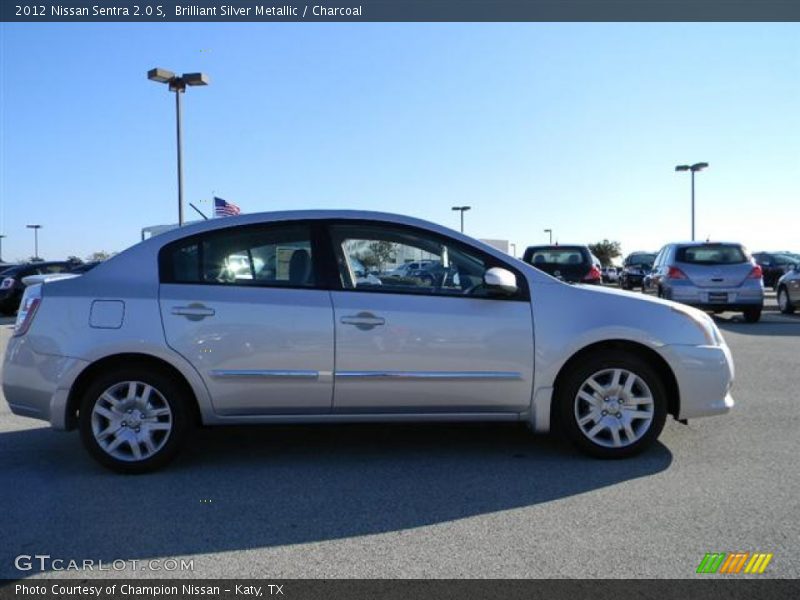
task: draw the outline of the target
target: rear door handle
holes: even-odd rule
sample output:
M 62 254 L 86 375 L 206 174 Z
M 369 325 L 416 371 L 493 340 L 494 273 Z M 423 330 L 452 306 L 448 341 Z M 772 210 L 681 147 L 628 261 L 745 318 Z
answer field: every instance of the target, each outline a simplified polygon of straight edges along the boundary
M 377 326 L 385 325 L 385 319 L 381 317 L 378 317 L 368 312 L 361 312 L 356 315 L 344 316 L 340 319 L 341 324 L 353 325 L 362 330 L 369 330 Z
M 184 316 L 193 321 L 200 320 L 206 317 L 213 316 L 215 315 L 215 309 L 207 307 L 201 304 L 191 304 L 187 306 L 176 306 L 171 309 L 171 313 L 174 315 Z

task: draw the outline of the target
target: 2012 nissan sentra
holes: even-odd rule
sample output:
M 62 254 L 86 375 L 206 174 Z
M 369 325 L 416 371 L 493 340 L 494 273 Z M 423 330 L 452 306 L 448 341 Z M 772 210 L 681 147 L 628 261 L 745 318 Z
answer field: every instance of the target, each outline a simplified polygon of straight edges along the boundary
M 163 466 L 176 455 L 192 425 L 430 421 L 526 422 L 537 433 L 557 428 L 583 451 L 602 458 L 622 458 L 642 451 L 657 439 L 668 415 L 682 420 L 726 413 L 732 408 L 732 356 L 713 320 L 704 312 L 672 302 L 594 286 L 568 285 L 475 239 L 419 219 L 382 213 L 337 210 L 264 213 L 212 220 L 172 230 L 133 246 L 81 276 L 28 286 L 5 357 L 1 385 L 13 413 L 46 420 L 57 430 L 79 429 L 85 447 L 101 464 L 122 472 L 139 473 Z M 396 275 L 399 265 L 434 260 L 433 278 Z M 370 277 L 356 275 L 355 264 L 369 268 Z

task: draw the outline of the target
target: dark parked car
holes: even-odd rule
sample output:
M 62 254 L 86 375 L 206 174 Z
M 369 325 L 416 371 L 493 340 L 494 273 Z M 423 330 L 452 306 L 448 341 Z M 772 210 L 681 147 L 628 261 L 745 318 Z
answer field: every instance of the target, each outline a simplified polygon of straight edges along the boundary
M 579 245 L 547 245 L 545 246 L 532 246 L 527 248 L 523 256 L 523 261 L 550 275 L 570 283 L 577 283 L 600 284 L 602 277 L 600 269 L 588 247 Z
M 19 306 L 26 285 L 22 282 L 23 278 L 33 275 L 63 273 L 70 272 L 77 265 L 73 262 L 59 261 L 57 262 L 38 262 L 14 266 L 1 273 L 2 280 L 0 284 L 0 314 L 8 316 L 14 314 Z
M 778 281 L 784 274 L 792 271 L 795 265 L 800 261 L 789 253 L 767 252 L 758 252 L 753 254 L 753 257 L 762 270 L 764 286 L 776 289 Z
M 777 298 L 780 311 L 785 314 L 793 314 L 797 308 L 800 308 L 800 262 L 793 269 L 782 276 L 777 283 Z
M 643 252 L 633 252 L 626 257 L 623 263 L 623 268 L 619 278 L 619 286 L 627 290 L 631 290 L 638 286 L 644 288 L 644 278 L 650 273 L 657 253 Z

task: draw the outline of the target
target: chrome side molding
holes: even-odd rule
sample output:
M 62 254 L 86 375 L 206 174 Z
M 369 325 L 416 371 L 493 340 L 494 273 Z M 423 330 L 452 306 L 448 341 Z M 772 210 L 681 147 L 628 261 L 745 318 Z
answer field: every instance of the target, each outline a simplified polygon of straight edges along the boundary
M 522 379 L 522 372 L 489 371 L 366 371 L 338 371 L 333 375 L 338 379 L 387 379 L 410 380 L 517 380 Z

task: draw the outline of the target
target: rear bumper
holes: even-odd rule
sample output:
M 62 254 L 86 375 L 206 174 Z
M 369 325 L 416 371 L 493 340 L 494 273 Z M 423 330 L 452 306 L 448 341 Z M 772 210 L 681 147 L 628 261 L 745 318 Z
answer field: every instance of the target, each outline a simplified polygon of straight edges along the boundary
M 701 304 L 682 302 L 686 304 L 704 311 L 728 311 L 739 312 L 755 308 L 761 307 L 763 303 L 762 302 L 742 303 L 732 304 L 728 303 L 724 304 L 720 303 L 710 304 L 711 303 Z
M 89 362 L 74 358 L 37 353 L 33 351 L 27 337 L 11 338 L 8 345 L 3 364 L 2 383 L 3 393 L 13 414 L 48 421 L 54 429 L 66 429 L 70 427 L 67 412 L 67 402 L 70 388 L 80 372 L 87 366 Z
M 687 419 L 726 414 L 734 405 L 734 401 L 730 393 L 735 373 L 732 357 L 728 345 L 716 346 L 694 346 L 673 345 L 660 348 L 672 368 L 678 384 L 680 398 L 679 419 Z
M 664 294 L 667 299 L 686 304 L 704 310 L 742 310 L 762 306 L 764 299 L 764 295 L 762 286 L 749 288 L 745 287 L 735 288 L 702 288 L 694 286 L 673 285 L 664 286 Z M 724 302 L 713 302 L 708 294 L 726 294 L 728 299 Z

